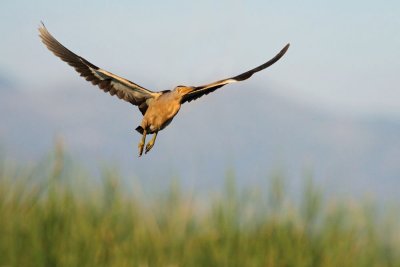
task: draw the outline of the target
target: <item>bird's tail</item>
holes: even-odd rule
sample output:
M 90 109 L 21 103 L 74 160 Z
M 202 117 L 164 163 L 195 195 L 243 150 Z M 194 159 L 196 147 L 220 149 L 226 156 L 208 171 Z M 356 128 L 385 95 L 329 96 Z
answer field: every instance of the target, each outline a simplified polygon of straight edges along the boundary
M 144 130 L 141 126 L 138 126 L 135 130 L 141 134 L 143 134 Z

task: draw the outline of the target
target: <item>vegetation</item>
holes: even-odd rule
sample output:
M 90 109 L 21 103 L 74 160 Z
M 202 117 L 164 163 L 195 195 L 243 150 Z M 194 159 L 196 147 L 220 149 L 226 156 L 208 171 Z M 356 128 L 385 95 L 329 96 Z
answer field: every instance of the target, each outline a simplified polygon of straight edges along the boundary
M 306 181 L 302 197 L 297 201 L 291 200 L 285 191 L 284 180 L 278 176 L 272 178 L 269 192 L 266 196 L 249 190 L 239 191 L 235 186 L 235 180 L 230 174 L 226 180 L 226 191 L 205 203 L 180 191 L 178 184 L 172 184 L 170 190 L 161 196 L 149 200 L 140 196 L 139 192 L 126 190 L 120 184 L 120 178 L 112 172 L 105 172 L 101 184 L 64 166 L 65 161 L 60 156 L 56 156 L 54 162 L 35 168 L 17 170 L 4 162 L 0 168 L 0 266 L 152 266 L 342 266 L 400 266 L 400 255 L 399 226 L 394 214 L 375 209 L 372 204 L 334 201 L 325 201 L 310 179 Z

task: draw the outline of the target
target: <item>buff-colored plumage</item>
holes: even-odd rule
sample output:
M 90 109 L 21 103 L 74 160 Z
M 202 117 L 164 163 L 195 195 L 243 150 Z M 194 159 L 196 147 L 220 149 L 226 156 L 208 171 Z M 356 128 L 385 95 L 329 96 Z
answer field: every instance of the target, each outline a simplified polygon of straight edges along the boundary
M 135 129 L 143 135 L 138 146 L 139 150 L 139 156 L 142 155 L 147 134 L 154 134 L 150 142 L 147 143 L 145 152 L 147 153 L 153 146 L 158 132 L 167 126 L 178 112 L 182 103 L 189 102 L 214 91 L 219 88 L 227 84 L 245 80 L 249 78 L 255 73 L 269 67 L 281 58 L 289 48 L 289 43 L 273 58 L 265 63 L 255 68 L 236 76 L 209 84 L 201 86 L 178 86 L 171 90 L 154 92 L 143 87 L 128 80 L 111 73 L 96 66 L 85 59 L 73 53 L 56 40 L 47 30 L 43 24 L 39 29 L 39 35 L 46 47 L 62 60 L 69 64 L 84 78 L 104 91 L 116 96 L 132 104 L 137 106 L 143 115 L 143 119 L 140 126 Z

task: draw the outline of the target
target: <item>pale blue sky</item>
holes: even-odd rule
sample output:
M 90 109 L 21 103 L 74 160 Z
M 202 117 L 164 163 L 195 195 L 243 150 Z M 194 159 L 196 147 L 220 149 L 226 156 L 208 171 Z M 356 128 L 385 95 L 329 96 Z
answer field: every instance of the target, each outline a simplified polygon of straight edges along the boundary
M 59 1 L 7 1 L 2 1 L 0 12 L 1 55 L 0 71 L 14 78 L 19 86 L 29 90 L 56 89 L 54 85 L 63 82 L 81 82 L 69 67 L 52 56 L 38 40 L 37 30 L 40 20 L 44 21 L 49 30 L 70 49 L 100 66 L 152 89 L 168 89 L 178 84 L 199 84 L 230 76 L 261 63 L 276 53 L 288 41 L 292 45 L 285 59 L 264 75 L 276 86 L 270 88 L 277 94 L 292 98 L 315 107 L 329 109 L 343 114 L 377 116 L 386 115 L 400 117 L 400 48 L 400 1 L 195 1 L 117 1 Z M 258 84 L 265 81 L 259 74 L 249 84 Z

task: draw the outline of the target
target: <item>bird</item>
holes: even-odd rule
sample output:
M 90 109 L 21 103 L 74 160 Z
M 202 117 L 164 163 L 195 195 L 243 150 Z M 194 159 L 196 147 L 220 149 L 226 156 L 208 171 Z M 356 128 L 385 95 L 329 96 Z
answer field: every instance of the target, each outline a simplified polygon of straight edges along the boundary
M 76 70 L 85 79 L 111 95 L 126 101 L 138 107 L 143 116 L 141 123 L 135 130 L 141 134 L 141 138 L 138 146 L 139 158 L 142 154 L 145 146 L 145 154 L 149 152 L 154 146 L 158 132 L 162 130 L 169 125 L 180 109 L 182 104 L 193 101 L 218 89 L 228 84 L 243 81 L 249 78 L 255 73 L 260 71 L 272 65 L 282 58 L 289 48 L 290 44 L 285 45 L 274 57 L 261 65 L 238 75 L 200 86 L 194 86 L 178 85 L 173 90 L 154 91 L 150 90 L 122 77 L 118 76 L 91 63 L 84 58 L 72 52 L 55 39 L 50 33 L 42 22 L 39 28 L 39 36 L 44 44 L 51 52 Z M 152 139 L 145 145 L 147 135 L 153 134 Z

